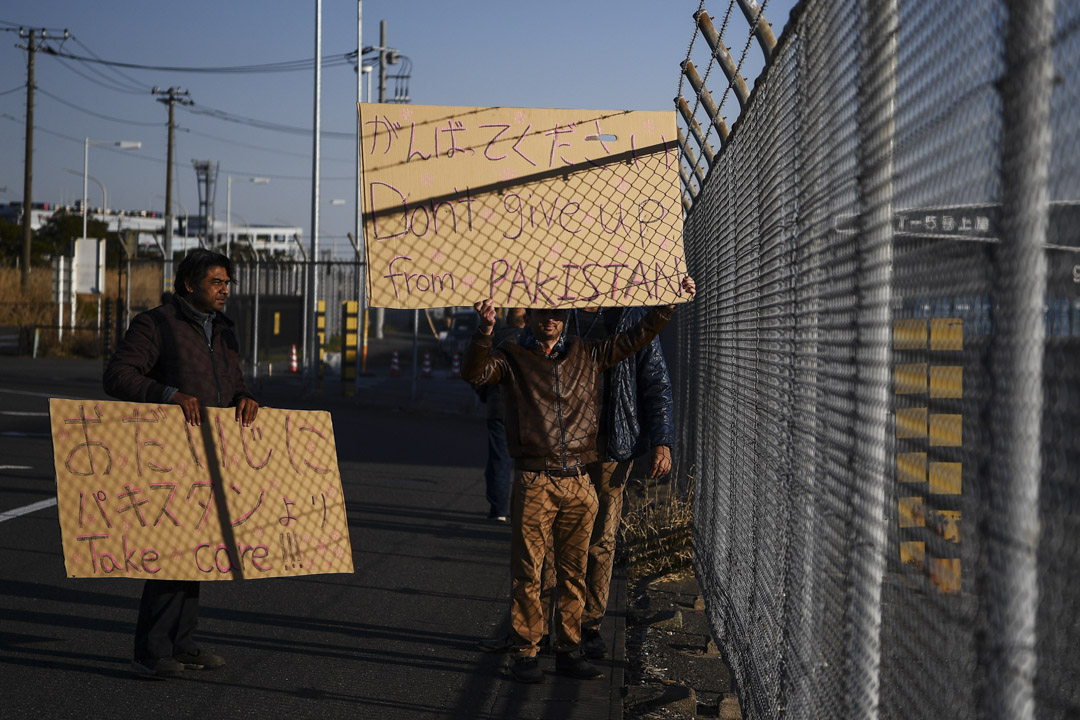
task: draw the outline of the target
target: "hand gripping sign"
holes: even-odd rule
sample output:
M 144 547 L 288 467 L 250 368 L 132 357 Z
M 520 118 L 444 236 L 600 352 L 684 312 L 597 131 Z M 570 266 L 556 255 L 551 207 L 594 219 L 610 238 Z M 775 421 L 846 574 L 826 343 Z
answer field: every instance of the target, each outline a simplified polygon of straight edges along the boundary
M 59 516 L 68 577 L 130 577 L 187 580 L 221 580 L 353 572 L 352 556 L 331 418 L 329 413 L 261 408 L 256 422 L 246 429 L 235 420 L 235 409 L 205 408 L 201 427 L 188 426 L 178 406 L 50 399 L 50 409 Z
M 500 306 L 563 307 L 654 305 L 685 300 L 679 282 L 686 273 L 681 236 L 682 219 L 677 132 L 674 112 L 451 107 L 363 103 L 358 106 L 361 131 L 362 196 L 369 299 L 372 306 L 414 308 L 468 305 L 490 296 Z

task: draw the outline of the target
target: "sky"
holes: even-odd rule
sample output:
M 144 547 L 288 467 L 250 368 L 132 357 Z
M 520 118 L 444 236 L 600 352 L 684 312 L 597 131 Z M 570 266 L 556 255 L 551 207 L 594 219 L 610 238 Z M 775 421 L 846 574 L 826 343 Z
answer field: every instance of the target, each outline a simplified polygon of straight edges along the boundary
M 232 223 L 300 225 L 307 243 L 311 224 L 314 114 L 315 0 L 191 0 L 182 4 L 137 0 L 9 0 L 0 7 L 0 203 L 22 202 L 28 57 L 18 27 L 46 29 L 49 47 L 66 54 L 142 67 L 116 67 L 37 52 L 35 66 L 34 201 L 74 205 L 81 198 L 84 138 L 95 142 L 140 141 L 137 151 L 92 145 L 89 152 L 89 174 L 105 186 L 110 209 L 165 211 L 167 108 L 151 90 L 175 87 L 190 94 L 191 106 L 177 104 L 173 193 L 176 215 L 198 214 L 198 187 L 192 160 L 217 161 L 216 218 L 225 219 L 227 176 L 232 176 Z M 386 44 L 408 59 L 388 72 L 409 66 L 408 95 L 412 104 L 646 110 L 671 110 L 679 85 L 680 67 L 694 34 L 693 14 L 702 3 L 719 27 L 731 4 L 728 0 L 566 0 L 530 3 L 513 0 L 470 0 L 454 3 L 427 0 L 362 0 L 363 46 L 379 45 L 380 20 L 386 22 Z M 357 48 L 357 3 L 350 0 L 323 0 L 320 208 L 320 245 L 345 258 L 355 219 L 355 133 L 356 71 L 344 57 Z M 772 0 L 763 7 L 779 38 L 794 0 Z M 742 53 L 747 26 L 737 7 L 730 13 L 732 53 Z M 287 72 L 223 72 L 230 68 L 286 63 L 303 66 Z M 100 185 L 90 180 L 87 194 L 91 208 L 102 204 Z M 752 87 L 759 61 L 753 49 L 747 58 L 747 79 Z M 269 178 L 266 184 L 244 182 L 251 177 Z M 386 85 L 388 98 L 396 93 L 393 80 Z

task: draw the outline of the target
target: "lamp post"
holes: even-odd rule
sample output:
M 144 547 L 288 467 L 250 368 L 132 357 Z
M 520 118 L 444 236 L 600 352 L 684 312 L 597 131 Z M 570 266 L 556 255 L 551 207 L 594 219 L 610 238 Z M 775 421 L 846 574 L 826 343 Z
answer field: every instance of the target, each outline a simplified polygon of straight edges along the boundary
M 88 159 L 90 146 L 111 146 L 124 150 L 137 149 L 141 148 L 141 141 L 94 141 L 85 136 L 84 141 L 84 158 L 82 204 L 82 237 L 85 241 L 87 234 L 88 216 L 87 211 L 88 197 Z M 102 288 L 98 286 L 97 329 L 99 333 L 101 329 L 102 309 Z M 72 283 L 71 308 L 72 323 L 74 327 L 75 306 L 74 277 Z M 96 255 L 99 264 L 98 271 L 98 277 L 100 281 L 102 271 L 100 263 L 104 261 L 100 248 Z M 101 187 L 103 194 L 103 210 L 107 209 L 107 201 L 104 184 L 95 179 Z
M 137 141 L 95 141 L 85 137 L 84 142 L 83 194 L 82 192 L 82 219 L 83 223 L 82 232 L 82 237 L 85 238 L 87 233 L 87 213 L 88 167 L 89 146 L 112 146 L 123 150 L 136 149 L 141 148 L 141 142 Z
M 87 175 L 88 179 L 96 183 L 99 187 L 103 195 L 102 205 L 103 213 L 107 214 L 108 210 L 107 195 L 107 189 L 101 180 L 92 175 Z M 65 172 L 77 175 L 82 175 L 82 172 L 71 168 L 64 168 Z M 86 229 L 84 228 L 83 234 L 85 235 Z
M 259 184 L 267 184 L 270 182 L 268 178 L 262 177 L 239 177 L 227 176 L 227 198 L 226 221 L 226 256 L 228 256 L 231 248 L 231 185 L 233 181 L 248 182 Z

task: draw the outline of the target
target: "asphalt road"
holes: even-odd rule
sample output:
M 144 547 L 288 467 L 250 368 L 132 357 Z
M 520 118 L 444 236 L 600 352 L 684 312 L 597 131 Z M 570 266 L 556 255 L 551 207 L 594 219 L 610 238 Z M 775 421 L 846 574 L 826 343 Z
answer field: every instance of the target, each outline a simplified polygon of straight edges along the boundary
M 100 386 L 101 361 L 0 358 L 0 686 L 3 692 L 1 716 L 12 718 L 140 718 L 160 714 L 166 717 L 377 718 L 621 717 L 621 659 L 610 668 L 607 680 L 586 684 L 549 675 L 547 685 L 524 687 L 509 680 L 501 655 L 478 652 L 475 642 L 503 631 L 509 585 L 509 527 L 487 522 L 482 477 L 485 441 L 482 413 L 403 412 L 392 403 L 370 406 L 329 395 L 303 398 L 289 382 L 264 385 L 263 404 L 332 411 L 354 556 L 355 573 L 287 579 L 203 583 L 200 635 L 203 646 L 227 658 L 227 668 L 211 672 L 192 671 L 166 682 L 134 679 L 128 668 L 141 581 L 122 579 L 66 579 L 57 520 L 47 409 L 48 397 L 105 398 Z M 449 384 L 447 396 L 468 398 L 469 389 Z

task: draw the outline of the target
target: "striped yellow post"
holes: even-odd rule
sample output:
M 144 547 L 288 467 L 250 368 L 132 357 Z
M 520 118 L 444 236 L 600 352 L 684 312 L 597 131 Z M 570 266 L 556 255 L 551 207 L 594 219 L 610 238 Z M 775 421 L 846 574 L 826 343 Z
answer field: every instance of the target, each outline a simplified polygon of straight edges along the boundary
M 341 360 L 342 394 L 351 397 L 355 394 L 356 363 L 358 343 L 358 301 L 342 301 L 342 353 Z
M 317 300 L 316 317 L 317 358 L 318 360 L 317 371 L 317 391 L 322 392 L 322 386 L 325 358 L 325 345 L 326 341 L 325 332 L 325 300 Z
M 958 318 L 896 319 L 893 326 L 894 365 L 893 372 L 895 400 L 896 479 L 899 484 L 897 515 L 901 535 L 899 545 L 901 566 L 925 578 L 931 587 L 944 594 L 960 593 L 962 586 L 962 574 L 958 548 L 952 553 L 947 548 L 958 546 L 962 535 L 961 511 L 950 506 L 950 496 L 956 497 L 962 494 L 963 467 L 951 449 L 963 447 L 963 418 L 955 401 L 963 398 L 963 336 L 963 320 Z

